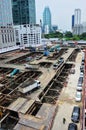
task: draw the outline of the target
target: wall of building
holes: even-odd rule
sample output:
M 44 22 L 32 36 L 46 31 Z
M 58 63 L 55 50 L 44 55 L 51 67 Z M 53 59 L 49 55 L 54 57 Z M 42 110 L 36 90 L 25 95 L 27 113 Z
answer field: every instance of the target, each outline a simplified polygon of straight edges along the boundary
M 0 26 L 8 26 L 6 25 L 11 24 L 12 25 L 13 24 L 12 13 L 12 9 L 11 0 L 0 0 Z
M 83 28 L 82 24 L 78 25 L 75 25 L 73 29 L 73 34 L 77 35 L 81 35 L 83 32 Z
M 0 48 L 4 48 L 11 47 L 16 45 L 15 40 L 14 30 L 12 26 L 5 26 L 7 27 L 4 26 L 2 27 L 0 27 Z
M 86 32 L 86 22 L 84 22 L 83 24 L 82 22 L 83 29 L 83 33 Z
M 13 20 L 14 25 L 30 24 L 36 24 L 36 15 L 35 4 L 35 0 L 15 0 L 17 1 L 13 0 L 12 1 L 12 6 Z
M 32 46 L 34 46 L 40 44 L 41 44 L 41 27 L 38 25 L 32 25 L 26 24 L 28 25 L 20 25 L 14 26 L 15 32 L 16 42 L 17 43 L 15 44 L 20 43 L 21 46 L 29 46 L 27 47 Z

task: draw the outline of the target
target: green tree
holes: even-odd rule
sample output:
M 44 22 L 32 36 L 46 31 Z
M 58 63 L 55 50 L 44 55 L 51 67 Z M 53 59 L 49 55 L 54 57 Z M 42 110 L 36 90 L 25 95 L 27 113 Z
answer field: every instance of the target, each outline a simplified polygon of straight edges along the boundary
M 86 40 L 86 32 L 85 32 L 80 35 L 80 39 Z
M 65 33 L 65 37 L 68 38 L 72 38 L 73 36 L 72 32 L 68 31 Z
M 72 39 L 73 40 L 78 40 L 76 41 L 80 40 L 80 37 L 78 35 L 74 35 Z
M 63 33 L 59 32 L 54 32 L 56 33 L 45 34 L 44 37 L 47 38 L 63 38 Z

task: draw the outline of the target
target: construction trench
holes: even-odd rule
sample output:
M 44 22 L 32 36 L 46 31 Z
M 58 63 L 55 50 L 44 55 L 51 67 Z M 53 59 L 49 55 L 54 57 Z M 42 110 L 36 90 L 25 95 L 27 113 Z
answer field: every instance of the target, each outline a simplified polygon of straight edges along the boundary
M 13 70 L 13 68 L 0 67 L 0 126 L 2 129 L 3 130 L 8 130 L 6 129 L 13 130 L 50 130 L 52 127 L 53 121 L 56 113 L 58 109 L 58 100 L 63 87 L 66 87 L 68 75 L 69 75 L 71 68 L 73 68 L 73 64 L 67 64 L 66 61 L 68 61 L 71 59 L 75 60 L 78 52 L 76 49 L 71 55 L 72 56 L 68 56 L 64 63 L 62 63 L 60 67 L 56 70 L 54 75 L 47 85 L 43 88 L 41 89 L 40 87 L 40 92 L 38 95 L 38 100 L 33 100 L 30 96 L 31 93 L 34 93 L 34 97 L 37 91 L 39 91 L 39 89 L 36 89 L 36 90 L 26 94 L 22 94 L 18 89 L 20 85 L 21 84 L 25 83 L 29 80 L 27 79 L 39 79 L 43 72 L 37 70 L 37 71 L 28 70 L 19 71 L 15 76 L 11 77 L 9 75 Z M 36 56 L 33 52 L 31 56 L 30 54 L 27 55 L 11 61 L 8 63 L 15 64 L 20 64 L 25 63 L 25 59 L 30 56 L 34 57 L 34 59 L 38 56 L 43 57 L 43 53 L 36 53 L 37 54 Z M 39 66 L 40 64 L 40 67 L 48 68 L 52 66 L 52 62 L 48 61 L 40 61 Z M 56 56 L 57 55 L 53 55 L 53 58 L 61 57 L 67 49 L 59 52 L 61 53 Z
M 36 53 L 33 52 L 31 53 L 30 53 L 21 57 L 17 58 L 7 62 L 7 63 L 14 64 L 19 64 L 17 65 L 22 64 L 23 64 L 27 62 L 29 62 L 36 59 L 36 57 L 42 58 L 43 57 L 43 53 L 41 52 L 34 52 Z
M 62 66 L 62 67 L 59 71 L 55 76 L 46 87 L 39 96 L 39 98 L 41 101 L 43 103 L 56 104 L 57 101 L 59 97 L 60 93 L 66 82 L 67 77 L 69 73 L 69 72 L 73 65 L 72 64 L 68 65 L 70 64 L 64 64 L 64 66 Z

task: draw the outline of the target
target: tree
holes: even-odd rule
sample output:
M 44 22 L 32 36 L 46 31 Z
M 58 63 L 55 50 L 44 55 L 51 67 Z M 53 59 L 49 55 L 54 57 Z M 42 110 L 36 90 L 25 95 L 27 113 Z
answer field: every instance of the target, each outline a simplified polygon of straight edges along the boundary
M 59 32 L 54 32 L 56 33 L 45 34 L 44 37 L 47 38 L 63 38 L 63 33 Z
M 73 36 L 73 34 L 69 31 L 68 30 L 65 34 L 65 37 L 68 38 L 72 38 Z
M 80 35 L 80 39 L 86 40 L 86 32 L 85 32 Z
M 72 39 L 72 40 L 76 40 L 76 41 L 80 40 L 79 36 L 78 35 L 74 35 Z

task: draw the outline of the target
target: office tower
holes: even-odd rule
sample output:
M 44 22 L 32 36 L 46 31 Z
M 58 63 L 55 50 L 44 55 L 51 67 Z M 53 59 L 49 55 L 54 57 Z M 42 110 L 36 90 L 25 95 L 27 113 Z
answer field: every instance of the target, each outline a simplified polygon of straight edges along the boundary
M 81 24 L 81 10 L 79 9 L 75 9 L 75 16 L 74 25 L 77 25 Z
M 12 0 L 12 6 L 13 20 L 14 25 L 31 24 L 36 24 L 36 17 L 35 4 L 35 0 Z
M 72 28 L 73 30 L 73 34 L 79 35 L 82 34 L 83 30 L 83 27 L 81 23 L 81 10 L 79 9 L 75 9 L 74 14 L 74 27 Z
M 47 33 L 51 32 L 51 13 L 49 7 L 45 7 L 43 14 L 43 30 L 45 34 L 46 32 L 45 31 L 47 30 Z
M 72 30 L 74 26 L 74 15 L 72 15 Z
M 11 6 L 12 8 L 11 4 L 11 0 L 0 0 L 0 26 L 3 26 L 12 25 L 13 22 L 12 17 L 12 10 Z
M 83 29 L 83 33 L 85 33 L 86 31 L 86 22 L 84 22 L 82 23 Z

